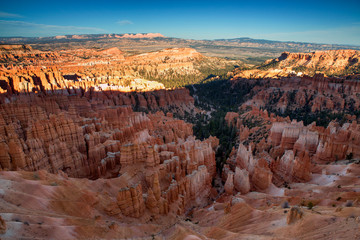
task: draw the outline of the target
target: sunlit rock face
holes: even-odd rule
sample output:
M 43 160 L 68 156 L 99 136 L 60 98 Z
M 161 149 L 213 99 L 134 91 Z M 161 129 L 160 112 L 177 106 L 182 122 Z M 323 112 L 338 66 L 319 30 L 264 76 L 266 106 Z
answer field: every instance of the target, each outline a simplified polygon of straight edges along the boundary
M 340 73 L 346 68 L 350 65 L 351 66 L 354 64 L 359 64 L 360 51 L 354 50 L 331 50 L 327 51 L 317 51 L 309 53 L 293 53 L 285 52 L 277 59 L 279 62 L 279 68 L 289 67 L 293 68 L 301 66 L 306 68 L 319 69 L 326 72 L 327 71 L 331 73 Z
M 300 77 L 306 75 L 312 75 L 318 71 L 330 75 L 345 75 L 350 73 L 359 67 L 360 51 L 356 50 L 345 49 L 343 50 L 338 50 L 318 51 L 307 53 L 297 53 L 283 52 L 280 57 L 268 60 L 263 63 L 262 68 L 247 70 L 243 70 L 235 71 L 235 78 L 259 79 L 272 78 L 281 78 L 297 76 Z M 320 89 L 327 88 L 327 84 L 321 76 L 321 73 L 316 79 L 317 81 L 313 84 Z

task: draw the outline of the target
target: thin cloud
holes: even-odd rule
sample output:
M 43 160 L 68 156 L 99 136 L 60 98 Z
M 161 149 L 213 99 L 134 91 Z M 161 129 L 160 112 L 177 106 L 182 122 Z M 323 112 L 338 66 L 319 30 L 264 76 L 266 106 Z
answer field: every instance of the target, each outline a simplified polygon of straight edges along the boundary
M 4 12 L 0 11 L 0 18 L 22 18 L 24 17 L 18 14 Z
M 82 26 L 69 26 L 53 25 L 36 23 L 23 21 L 0 20 L 0 36 L 3 37 L 43 37 L 61 35 L 66 35 L 89 34 L 101 34 L 107 32 L 109 32 L 101 28 Z
M 124 25 L 129 25 L 134 24 L 132 21 L 128 20 L 120 20 L 116 22 L 118 24 L 123 26 Z
M 357 39 L 360 39 L 360 27 L 356 25 L 349 26 L 343 27 L 333 28 L 322 30 L 316 30 L 293 32 L 283 32 L 264 34 L 257 34 L 252 37 L 267 38 L 276 40 L 287 41 L 312 42 L 320 43 L 341 44 L 351 44 L 360 45 L 360 41 Z
M 16 26 L 25 27 L 32 27 L 45 29 L 62 30 L 62 31 L 67 30 L 88 30 L 98 32 L 103 32 L 106 30 L 99 28 L 90 27 L 72 26 L 67 26 L 53 25 L 41 24 L 28 22 L 20 21 L 14 21 L 4 20 L 0 20 L 0 24 Z

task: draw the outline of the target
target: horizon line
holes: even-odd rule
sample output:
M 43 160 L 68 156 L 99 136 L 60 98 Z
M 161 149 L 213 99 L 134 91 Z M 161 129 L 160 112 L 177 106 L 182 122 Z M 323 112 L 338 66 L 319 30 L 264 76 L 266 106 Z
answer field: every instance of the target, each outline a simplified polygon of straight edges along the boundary
M 186 38 L 176 37 L 166 36 L 161 33 L 157 32 L 158 33 L 154 32 L 133 33 L 127 32 L 129 33 L 93 33 L 71 34 L 56 35 L 46 36 L 36 36 L 32 37 L 20 36 L 0 36 L 0 38 L 14 38 L 33 39 L 52 38 L 60 36 L 79 36 L 88 35 L 92 36 L 101 35 L 121 35 L 130 34 L 134 35 L 139 34 L 160 34 L 164 36 L 162 37 L 153 37 L 156 38 L 167 38 L 182 39 L 187 40 L 208 41 L 215 41 L 228 40 L 243 39 L 260 40 L 277 42 L 288 43 L 314 44 L 323 45 L 332 45 L 343 46 L 360 47 L 360 45 L 354 44 L 329 43 L 306 42 L 289 40 L 276 40 L 261 38 L 254 38 L 243 36 L 236 37 L 230 38 L 222 38 L 206 39 L 202 39 Z M 56 40 L 62 40 L 60 39 L 53 39 Z M 0 43 L 1 46 L 4 43 Z M 72 39 L 75 40 L 79 40 L 77 39 Z

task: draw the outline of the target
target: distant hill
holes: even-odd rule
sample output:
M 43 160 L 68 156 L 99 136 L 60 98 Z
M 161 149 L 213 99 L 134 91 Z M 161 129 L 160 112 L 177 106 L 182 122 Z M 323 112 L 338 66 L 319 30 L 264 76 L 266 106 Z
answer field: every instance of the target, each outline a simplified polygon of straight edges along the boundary
M 248 64 L 261 64 L 266 60 L 276 58 L 283 52 L 301 52 L 306 53 L 308 52 L 347 49 L 360 50 L 360 46 L 309 43 L 297 42 L 285 42 L 261 39 L 243 38 L 207 40 L 196 40 L 166 37 L 158 33 L 140 33 L 136 34 L 98 34 L 70 35 L 47 37 L 28 38 L 20 37 L 14 37 L 0 38 L 0 44 L 27 44 L 31 45 L 33 49 L 45 51 L 62 50 L 76 49 L 80 47 L 85 48 L 106 49 L 116 47 L 130 55 L 132 55 L 161 50 L 165 48 L 193 48 L 204 55 L 212 57 L 219 57 L 242 61 Z
M 0 43 L 5 43 L 9 44 L 18 43 L 26 43 L 31 44 L 50 42 L 65 42 L 81 40 L 90 40 L 113 39 L 127 39 L 125 38 L 138 39 L 145 38 L 149 39 L 156 38 L 162 38 L 166 37 L 159 33 L 132 33 L 128 34 L 93 34 L 71 35 L 63 35 L 47 37 L 0 37 Z
M 298 50 L 303 49 L 308 49 L 308 51 L 315 50 L 327 50 L 348 49 L 352 49 L 359 50 L 360 46 L 350 45 L 327 44 L 323 44 L 306 42 L 283 41 L 279 41 L 262 39 L 255 39 L 249 38 L 243 37 L 245 38 L 223 39 L 219 39 L 213 40 L 217 42 L 234 43 L 241 45 L 241 46 L 256 47 L 263 46 L 261 47 L 282 48 L 294 49 Z

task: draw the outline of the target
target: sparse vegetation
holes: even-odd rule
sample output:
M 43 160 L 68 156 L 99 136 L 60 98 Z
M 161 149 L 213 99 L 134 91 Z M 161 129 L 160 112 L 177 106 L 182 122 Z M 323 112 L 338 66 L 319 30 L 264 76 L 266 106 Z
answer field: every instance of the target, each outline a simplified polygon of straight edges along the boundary
M 289 201 L 284 201 L 281 205 L 282 208 L 290 208 L 290 206 L 288 202 Z
M 346 155 L 346 159 L 349 160 L 353 159 L 353 154 L 351 151 L 350 153 Z
M 268 63 L 264 63 L 257 67 L 258 69 L 263 70 L 267 70 L 273 68 L 275 68 L 279 66 L 279 61 L 273 60 L 272 61 Z
M 216 154 L 217 171 L 221 171 L 224 163 L 230 154 L 232 149 L 236 142 L 236 137 L 237 131 L 235 127 L 228 125 L 225 121 L 225 116 L 227 112 L 232 111 L 236 112 L 239 105 L 246 99 L 246 95 L 250 92 L 255 83 L 250 83 L 248 82 L 235 84 L 228 80 L 214 80 L 201 84 L 197 84 L 193 86 L 187 86 L 193 96 L 196 95 L 195 105 L 207 111 L 211 112 L 211 117 L 206 114 L 199 114 L 194 118 L 189 121 L 194 124 L 193 131 L 195 136 L 199 139 L 207 138 L 210 136 L 215 136 L 219 138 L 220 144 Z
M 39 180 L 40 178 L 38 174 L 39 173 L 34 173 L 33 176 L 34 180 Z
M 345 205 L 345 207 L 352 207 L 353 206 L 353 202 L 354 201 L 348 200 Z
M 226 74 L 234 69 L 241 62 L 229 62 L 223 59 L 212 59 L 205 61 L 198 61 L 194 63 L 194 69 L 180 69 L 170 68 L 165 70 L 159 71 L 156 63 L 153 67 L 153 70 L 146 69 L 143 67 L 136 66 L 132 69 L 136 72 L 142 77 L 146 79 L 163 83 L 165 87 L 169 88 L 182 87 L 188 85 L 201 83 L 214 78 L 218 80 L 221 79 L 227 79 Z

